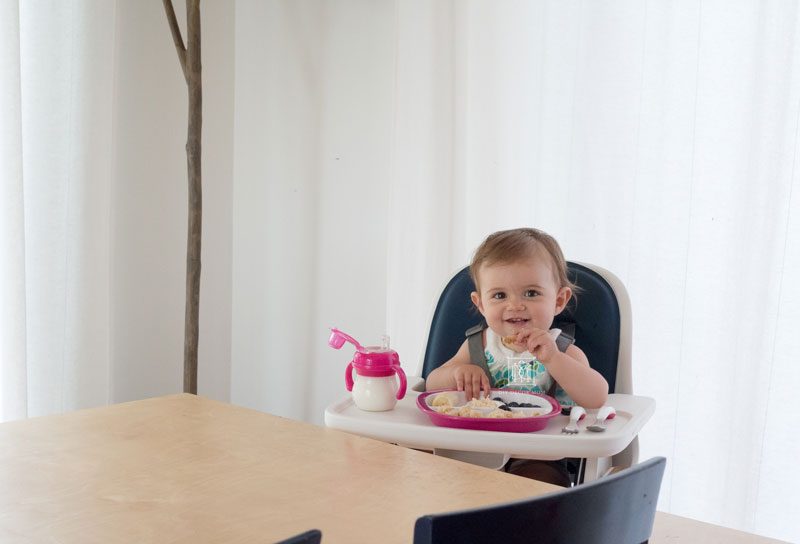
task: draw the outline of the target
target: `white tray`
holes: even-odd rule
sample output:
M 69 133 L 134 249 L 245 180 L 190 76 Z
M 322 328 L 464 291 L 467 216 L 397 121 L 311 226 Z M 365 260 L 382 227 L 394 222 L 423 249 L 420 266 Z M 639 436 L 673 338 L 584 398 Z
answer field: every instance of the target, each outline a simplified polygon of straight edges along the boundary
M 409 390 L 404 398 L 398 402 L 394 410 L 382 412 L 368 412 L 357 409 L 349 396 L 328 406 L 325 411 L 325 423 L 328 427 L 380 440 L 418 449 L 443 449 L 504 454 L 519 458 L 548 459 L 560 459 L 564 457 L 591 458 L 601 458 L 613 456 L 626 448 L 655 411 L 655 400 L 648 397 L 619 394 L 610 394 L 607 404 L 613 406 L 617 413 L 615 418 L 607 421 L 607 431 L 599 433 L 589 431 L 584 427 L 594 421 L 593 409 L 579 425 L 580 433 L 571 435 L 562 434 L 561 430 L 568 423 L 568 416 L 560 415 L 552 418 L 545 429 L 530 433 L 514 433 L 450 428 L 435 426 L 416 405 L 418 392 Z

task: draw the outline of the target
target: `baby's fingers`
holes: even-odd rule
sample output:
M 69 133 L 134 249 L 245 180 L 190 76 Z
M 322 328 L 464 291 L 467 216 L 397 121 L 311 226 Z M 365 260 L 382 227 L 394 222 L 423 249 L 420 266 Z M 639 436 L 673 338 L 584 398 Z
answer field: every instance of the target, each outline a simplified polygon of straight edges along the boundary
M 459 372 L 458 371 L 455 375 L 456 389 L 459 391 L 464 391 L 465 389 L 465 378 L 463 373 Z
M 460 391 L 464 391 L 467 402 L 473 398 L 473 375 L 469 372 L 459 369 L 455 374 L 456 388 Z
M 491 386 L 489 378 L 484 374 L 482 376 L 482 387 L 485 392 L 485 398 L 490 398 L 491 394 Z
M 479 390 L 480 389 L 475 387 L 475 378 L 473 374 L 467 374 L 464 379 L 464 390 L 466 402 L 475 397 Z

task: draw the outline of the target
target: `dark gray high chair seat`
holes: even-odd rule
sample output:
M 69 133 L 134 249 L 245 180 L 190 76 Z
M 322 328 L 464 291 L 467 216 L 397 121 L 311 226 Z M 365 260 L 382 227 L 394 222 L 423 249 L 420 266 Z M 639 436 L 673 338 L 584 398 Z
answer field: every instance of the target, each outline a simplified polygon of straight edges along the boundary
M 463 544 L 496 542 L 507 544 L 563 543 L 567 544 L 636 544 L 647 542 L 652 532 L 658 496 L 666 462 L 665 457 L 657 457 L 611 475 L 588 483 L 528 499 L 473 509 L 423 516 L 416 521 L 413 544 Z
M 574 343 L 584 351 L 592 368 L 602 374 L 609 384 L 609 393 L 632 393 L 630 365 L 631 349 L 630 303 L 627 292 L 619 279 L 608 271 L 594 265 L 571 262 L 567 262 L 569 280 L 579 288 L 563 312 L 555 318 L 553 325 L 576 338 Z M 471 301 L 470 294 L 475 288 L 467 266 L 458 272 L 445 286 L 434 311 L 422 365 L 422 378 L 427 378 L 430 372 L 454 356 L 465 339 L 464 332 L 484 320 Z M 615 466 L 629 466 L 636 462 L 638 457 L 638 439 L 634 439 L 631 445 L 614 459 Z

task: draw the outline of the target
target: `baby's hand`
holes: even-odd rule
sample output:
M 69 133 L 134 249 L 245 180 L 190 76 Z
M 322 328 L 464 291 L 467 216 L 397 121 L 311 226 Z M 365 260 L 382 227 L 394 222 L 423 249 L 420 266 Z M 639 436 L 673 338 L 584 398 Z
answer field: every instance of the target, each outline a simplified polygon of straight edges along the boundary
M 462 364 L 455 367 L 453 371 L 453 376 L 455 380 L 457 390 L 465 392 L 467 402 L 473 398 L 479 399 L 482 388 L 486 393 L 487 398 L 490 394 L 490 383 L 488 378 L 484 371 L 478 366 L 473 364 Z
M 526 345 L 528 351 L 536 357 L 540 361 L 545 364 L 549 363 L 552 357 L 559 352 L 554 340 L 548 330 L 536 329 L 522 330 L 518 335 L 518 342 Z

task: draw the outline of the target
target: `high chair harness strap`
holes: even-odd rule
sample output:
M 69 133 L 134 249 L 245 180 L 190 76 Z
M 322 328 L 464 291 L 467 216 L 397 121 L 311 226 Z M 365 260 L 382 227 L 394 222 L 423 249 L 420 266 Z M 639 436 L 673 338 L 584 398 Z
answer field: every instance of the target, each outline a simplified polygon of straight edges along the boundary
M 467 338 L 471 364 L 472 363 L 481 367 L 485 373 L 489 378 L 491 387 L 495 386 L 494 380 L 490 371 L 486 360 L 483 342 L 483 331 L 488 327 L 486 323 L 482 323 L 468 329 L 465 333 Z
M 470 358 L 471 362 L 481 367 L 489 378 L 491 387 L 495 387 L 495 382 L 487 364 L 483 342 L 483 331 L 489 326 L 484 322 L 472 327 L 465 332 L 467 339 Z M 555 341 L 559 351 L 564 352 L 575 341 L 573 337 L 565 333 L 561 332 Z M 548 395 L 553 396 L 558 385 L 555 380 L 547 392 Z

